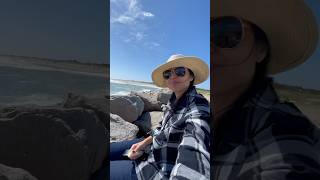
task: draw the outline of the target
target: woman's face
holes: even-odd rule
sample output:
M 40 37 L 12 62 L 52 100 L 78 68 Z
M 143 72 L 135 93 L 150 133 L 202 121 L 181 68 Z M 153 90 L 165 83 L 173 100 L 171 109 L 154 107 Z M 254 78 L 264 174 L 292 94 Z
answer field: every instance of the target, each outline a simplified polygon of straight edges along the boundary
M 168 69 L 167 72 L 171 72 L 169 77 L 166 81 L 167 87 L 176 93 L 182 93 L 187 90 L 190 84 L 190 83 L 193 79 L 193 78 L 188 69 L 184 67 L 173 67 L 175 68 Z
M 224 108 L 222 107 L 227 104 L 231 104 L 234 102 L 227 102 L 226 98 L 230 98 L 230 94 L 236 94 L 237 97 L 243 93 L 243 89 L 249 87 L 253 80 L 256 68 L 256 64 L 262 61 L 267 54 L 267 50 L 259 46 L 261 45 L 255 43 L 255 38 L 252 26 L 249 22 L 243 20 L 242 25 L 243 31 L 243 35 L 240 42 L 235 47 L 231 48 L 221 48 L 216 46 L 212 43 L 211 52 L 211 56 L 213 59 L 212 63 L 213 69 L 211 73 L 213 76 L 212 80 L 215 103 L 214 108 L 215 112 L 219 112 L 219 109 Z

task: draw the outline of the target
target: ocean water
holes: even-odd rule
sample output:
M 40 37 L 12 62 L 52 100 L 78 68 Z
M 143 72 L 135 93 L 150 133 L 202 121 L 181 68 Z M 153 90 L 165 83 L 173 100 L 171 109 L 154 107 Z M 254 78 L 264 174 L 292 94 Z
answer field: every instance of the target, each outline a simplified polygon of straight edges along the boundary
M 61 102 L 68 92 L 85 95 L 104 94 L 108 93 L 109 86 L 108 82 L 105 78 L 96 76 L 79 74 L 62 72 L 56 71 L 34 70 L 16 68 L 12 67 L 6 67 L 0 66 L 0 105 L 25 104 L 53 105 L 57 103 Z
M 84 74 L 79 74 L 56 71 L 38 70 L 34 70 L 0 66 L 0 106 L 5 105 L 30 104 L 47 105 L 54 105 L 62 102 L 65 97 L 69 92 L 82 95 L 98 95 L 102 97 L 108 94 L 128 94 L 132 91 L 155 91 L 159 89 L 151 84 L 138 82 L 115 80 L 110 80 L 110 85 L 108 79 L 101 77 Z
M 110 91 L 111 95 L 123 95 L 128 94 L 132 91 L 136 91 L 141 92 L 145 91 L 146 92 L 159 90 L 160 89 L 151 84 L 147 83 L 138 82 L 119 80 L 112 80 L 111 78 L 110 83 Z

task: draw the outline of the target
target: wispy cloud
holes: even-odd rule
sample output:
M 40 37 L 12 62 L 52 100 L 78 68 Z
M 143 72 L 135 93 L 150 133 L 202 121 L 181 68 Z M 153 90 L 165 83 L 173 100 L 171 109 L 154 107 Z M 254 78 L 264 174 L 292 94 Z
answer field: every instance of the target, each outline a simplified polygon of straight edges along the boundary
M 152 21 L 151 20 L 155 18 L 155 14 L 149 11 L 144 9 L 139 0 L 111 0 L 111 12 L 110 16 L 111 28 L 111 35 L 113 30 L 115 30 L 115 35 L 120 38 L 123 42 L 128 43 L 134 43 L 139 46 L 151 47 L 159 46 L 161 44 L 151 41 L 155 41 L 150 39 L 149 33 L 152 28 Z
M 144 46 L 148 48 L 148 49 L 152 49 L 156 48 L 160 46 L 160 44 L 156 42 L 148 42 L 144 43 Z
M 129 37 L 124 38 L 124 42 L 128 43 L 131 42 L 135 42 L 144 40 L 144 39 L 147 35 L 145 33 L 141 32 L 130 32 L 128 36 Z
M 150 12 L 144 11 L 141 6 L 138 2 L 138 0 L 111 0 L 111 17 L 110 22 L 112 23 L 129 24 L 133 24 L 140 20 L 144 20 L 146 18 L 150 18 L 154 17 L 154 14 Z

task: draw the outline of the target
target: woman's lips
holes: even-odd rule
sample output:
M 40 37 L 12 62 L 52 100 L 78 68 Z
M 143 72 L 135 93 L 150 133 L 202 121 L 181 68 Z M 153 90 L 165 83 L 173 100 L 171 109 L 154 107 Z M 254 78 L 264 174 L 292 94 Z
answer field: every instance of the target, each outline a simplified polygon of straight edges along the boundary
M 180 84 L 182 82 L 176 81 L 170 81 L 172 82 L 170 83 L 175 85 L 176 84 Z

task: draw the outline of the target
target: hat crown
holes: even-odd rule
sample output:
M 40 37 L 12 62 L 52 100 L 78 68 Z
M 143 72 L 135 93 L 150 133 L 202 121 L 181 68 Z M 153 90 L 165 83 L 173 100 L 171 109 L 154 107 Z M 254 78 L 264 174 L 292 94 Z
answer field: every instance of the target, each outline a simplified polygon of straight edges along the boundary
M 175 60 L 175 59 L 184 58 L 185 56 L 181 54 L 173 54 L 175 55 L 171 55 L 167 61 L 168 62 Z

